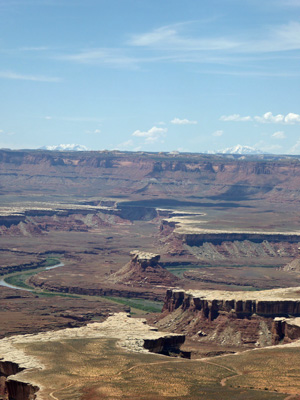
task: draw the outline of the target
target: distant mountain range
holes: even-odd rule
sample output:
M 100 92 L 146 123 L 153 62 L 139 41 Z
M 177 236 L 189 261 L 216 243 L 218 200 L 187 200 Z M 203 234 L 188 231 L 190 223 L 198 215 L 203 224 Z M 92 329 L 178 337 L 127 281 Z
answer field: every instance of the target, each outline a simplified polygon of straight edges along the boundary
M 266 154 L 266 152 L 264 152 L 258 149 L 248 146 L 236 145 L 236 146 L 228 148 L 221 150 L 216 151 L 216 153 L 221 154 L 237 154 L 241 155 L 262 154 Z
M 86 146 L 77 144 L 61 144 L 59 145 L 52 145 L 44 146 L 38 149 L 44 150 L 57 151 L 87 151 L 89 150 Z
M 248 146 L 236 145 L 236 146 L 216 151 L 207 151 L 204 153 L 213 154 L 223 154 L 248 155 L 267 154 L 267 153 L 253 147 Z M 52 145 L 44 146 L 40 148 L 41 150 L 60 151 L 87 151 L 89 150 L 86 146 L 78 144 L 62 144 L 58 145 Z M 169 154 L 173 154 L 178 153 L 180 152 L 172 152 Z

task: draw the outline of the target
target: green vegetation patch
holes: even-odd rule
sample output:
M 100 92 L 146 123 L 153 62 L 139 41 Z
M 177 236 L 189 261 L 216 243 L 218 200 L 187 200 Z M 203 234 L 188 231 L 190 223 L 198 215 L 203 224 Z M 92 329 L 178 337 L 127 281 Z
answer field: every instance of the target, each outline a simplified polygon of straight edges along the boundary
M 133 308 L 139 309 L 147 312 L 151 312 L 156 313 L 161 312 L 163 306 L 163 302 L 159 302 L 150 300 L 142 299 L 135 299 L 131 298 L 131 299 L 120 297 L 115 297 L 105 296 L 105 300 L 106 299 L 113 301 L 117 303 L 123 304 Z
M 192 265 L 175 265 L 165 266 L 165 270 L 166 268 L 169 272 L 178 277 L 181 278 L 183 277 L 184 272 L 196 269 L 205 268 L 209 267 L 209 265 L 196 265 L 190 264 Z
M 55 257 L 47 257 L 47 259 L 38 264 L 37 265 L 34 269 L 29 270 L 26 272 L 14 273 L 4 278 L 4 281 L 9 284 L 15 286 L 26 289 L 32 289 L 32 286 L 29 286 L 26 282 L 30 277 L 34 275 L 48 267 L 56 265 L 60 263 L 60 259 Z
M 39 265 L 42 267 L 48 267 L 56 265 L 60 263 L 62 261 L 59 258 L 50 256 L 51 257 L 49 257 Z
M 57 292 L 37 291 L 33 291 L 31 292 L 39 297 L 53 297 L 58 296 L 63 297 L 76 298 L 80 298 L 80 296 L 71 294 Z
M 25 281 L 34 273 L 30 272 L 27 272 L 29 273 L 21 273 L 6 277 L 4 280 L 8 284 L 22 288 L 28 289 L 32 289 L 33 288 L 25 283 Z

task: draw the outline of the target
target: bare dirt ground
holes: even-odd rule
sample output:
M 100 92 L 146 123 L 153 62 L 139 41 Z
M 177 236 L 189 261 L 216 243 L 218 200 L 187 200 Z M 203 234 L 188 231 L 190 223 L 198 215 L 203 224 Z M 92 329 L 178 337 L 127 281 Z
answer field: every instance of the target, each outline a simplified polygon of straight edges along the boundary
M 121 320 L 119 333 L 108 321 L 92 329 L 84 328 L 62 331 L 40 334 L 35 337 L 16 337 L 11 339 L 11 355 L 15 352 L 20 364 L 24 361 L 27 368 L 32 364 L 33 370 L 28 369 L 18 375 L 20 379 L 40 386 L 41 390 L 37 393 L 38 399 L 74 400 L 79 399 L 162 399 L 166 398 L 177 399 L 252 399 L 285 399 L 292 395 L 296 400 L 300 385 L 295 377 L 299 368 L 299 344 L 292 347 L 283 347 L 249 351 L 241 354 L 221 356 L 213 359 L 190 360 L 171 358 L 165 356 L 126 350 L 128 344 L 138 351 L 141 335 L 149 335 L 148 327 L 129 319 L 130 324 L 126 328 L 126 321 Z M 115 338 L 121 339 L 122 349 Z M 78 332 L 83 329 L 86 337 Z M 42 364 L 47 367 L 41 369 Z M 104 337 L 109 335 L 110 339 Z

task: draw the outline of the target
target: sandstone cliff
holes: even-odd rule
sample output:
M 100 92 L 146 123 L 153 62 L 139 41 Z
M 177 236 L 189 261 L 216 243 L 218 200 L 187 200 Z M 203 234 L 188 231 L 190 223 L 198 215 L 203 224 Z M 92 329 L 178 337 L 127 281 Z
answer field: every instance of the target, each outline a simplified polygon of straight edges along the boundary
M 168 312 L 172 312 L 181 306 L 183 311 L 190 309 L 190 310 L 200 312 L 201 316 L 210 320 L 214 320 L 222 313 L 230 313 L 234 312 L 238 318 L 250 317 L 254 314 L 266 317 L 271 317 L 286 316 L 290 315 L 295 316 L 300 316 L 300 287 L 287 289 L 277 289 L 255 292 L 242 292 L 212 291 L 187 291 L 175 289 L 171 289 L 167 290 L 164 306 L 163 310 L 167 310 Z
M 289 343 L 300 338 L 300 318 L 282 318 L 278 317 L 274 319 L 272 326 L 272 340 L 273 344 L 285 343 Z
M 158 327 L 170 329 L 175 332 L 182 332 L 198 342 L 209 343 L 215 343 L 222 346 L 255 347 L 264 347 L 276 342 L 274 336 L 277 331 L 278 338 L 282 336 L 280 327 L 274 327 L 273 322 L 274 317 L 300 316 L 300 287 L 296 288 L 269 290 L 257 292 L 198 291 L 187 291 L 175 289 L 167 291 L 162 314 L 156 323 Z M 293 338 L 299 338 L 295 332 Z M 285 335 L 292 338 L 291 334 Z

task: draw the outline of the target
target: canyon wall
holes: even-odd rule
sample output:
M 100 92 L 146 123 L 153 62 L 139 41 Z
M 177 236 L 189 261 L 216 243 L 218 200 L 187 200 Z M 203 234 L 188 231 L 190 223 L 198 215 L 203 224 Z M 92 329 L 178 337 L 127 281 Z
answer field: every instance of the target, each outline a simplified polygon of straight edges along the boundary
M 223 313 L 230 313 L 234 312 L 238 318 L 248 318 L 255 314 L 263 317 L 296 316 L 300 316 L 300 299 L 294 299 L 276 298 L 276 293 L 282 293 L 278 291 L 247 292 L 237 292 L 233 293 L 231 292 L 209 291 L 209 297 L 204 290 L 202 294 L 193 294 L 183 290 L 169 289 L 166 294 L 163 311 L 173 312 L 180 307 L 183 312 L 189 310 L 200 314 L 202 318 L 213 320 Z M 267 292 L 274 293 L 273 299 L 260 295 Z M 215 298 L 211 297 L 215 294 Z
M 87 196 L 126 197 L 134 196 L 136 198 L 144 196 L 179 199 L 197 193 L 207 197 L 210 196 L 225 200 L 242 200 L 259 196 L 259 198 L 293 202 L 299 201 L 300 163 L 298 159 L 269 156 L 254 156 L 241 159 L 220 155 L 186 154 L 173 155 L 165 153 L 157 154 L 153 153 L 91 152 L 57 152 L 25 150 L 21 151 L 9 150 L 0 150 L 1 193 L 45 193 L 49 196 L 76 195 L 81 194 L 83 190 Z
M 185 341 L 185 335 L 174 335 L 170 336 L 164 336 L 160 338 L 150 339 L 144 339 L 144 348 L 154 353 L 170 356 L 177 356 L 185 358 L 190 358 L 190 352 L 180 350 L 180 348 Z
M 282 318 L 278 317 L 274 319 L 272 326 L 272 341 L 275 345 L 280 343 L 282 344 L 289 343 L 300 338 L 300 318 Z
M 186 233 L 174 232 L 175 237 L 182 239 L 188 246 L 200 246 L 207 242 L 211 243 L 215 245 L 219 245 L 225 242 L 232 242 L 237 241 L 241 242 L 246 240 L 255 243 L 261 243 L 265 241 L 273 243 L 280 243 L 284 242 L 293 243 L 300 243 L 300 233 L 283 233 L 277 232 L 273 233 L 269 232 L 226 232 L 222 231 L 208 232 L 204 231 L 199 233 Z
M 33 400 L 37 398 L 35 394 L 38 390 L 37 387 L 25 382 L 19 381 L 14 378 L 14 375 L 24 370 L 24 368 L 20 368 L 16 363 L 8 361 L 0 361 L 0 398 L 4 400 Z

